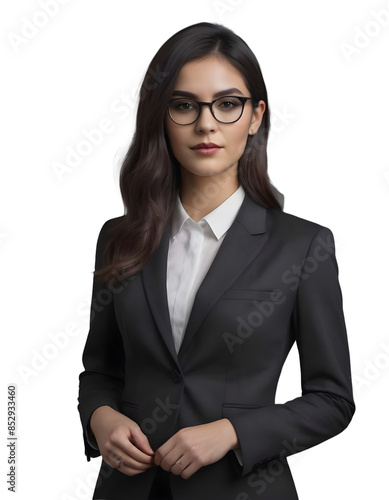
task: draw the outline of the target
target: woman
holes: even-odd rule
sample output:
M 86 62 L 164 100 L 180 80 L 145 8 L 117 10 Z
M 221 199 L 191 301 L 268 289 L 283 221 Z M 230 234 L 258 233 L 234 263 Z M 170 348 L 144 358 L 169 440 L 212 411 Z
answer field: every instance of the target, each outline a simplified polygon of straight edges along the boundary
M 103 460 L 93 499 L 167 499 L 192 500 L 297 499 L 297 495 L 286 457 L 331 438 L 346 428 L 354 413 L 348 349 L 332 232 L 327 228 L 282 212 L 281 194 L 269 183 L 266 150 L 270 119 L 266 89 L 257 60 L 243 40 L 221 24 L 199 23 L 178 32 L 161 47 L 150 64 L 141 89 L 135 135 L 122 167 L 120 183 L 126 214 L 104 223 L 97 242 L 90 329 L 83 356 L 84 370 L 80 376 L 79 408 L 87 458 L 102 455 Z M 275 391 L 282 366 L 294 341 L 299 349 L 303 395 L 282 404 L 274 404 Z

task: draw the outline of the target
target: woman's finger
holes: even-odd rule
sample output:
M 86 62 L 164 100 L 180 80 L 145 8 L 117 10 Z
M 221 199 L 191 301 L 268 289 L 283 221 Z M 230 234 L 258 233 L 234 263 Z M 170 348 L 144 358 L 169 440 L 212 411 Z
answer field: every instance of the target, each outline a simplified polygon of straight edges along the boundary
M 131 457 L 125 456 L 119 448 L 114 454 L 111 453 L 107 456 L 103 457 L 104 461 L 110 466 L 117 469 L 121 472 L 128 475 L 135 475 L 143 472 L 147 470 L 155 464 L 146 464 L 138 462 L 134 460 Z
M 124 435 L 115 439 L 115 438 L 112 439 L 112 443 L 114 447 L 120 450 L 123 462 L 132 464 L 136 463 L 148 465 L 149 464 L 154 464 L 154 458 L 153 460 L 154 453 L 150 446 L 151 453 L 149 454 L 141 450 L 134 444 L 130 440 L 133 436 L 129 437 Z
M 130 467 L 143 470 L 155 465 L 154 462 L 153 457 L 145 454 L 139 450 L 133 445 L 129 442 L 130 448 L 125 444 L 117 446 L 111 447 L 109 455 L 117 457 L 123 463 Z

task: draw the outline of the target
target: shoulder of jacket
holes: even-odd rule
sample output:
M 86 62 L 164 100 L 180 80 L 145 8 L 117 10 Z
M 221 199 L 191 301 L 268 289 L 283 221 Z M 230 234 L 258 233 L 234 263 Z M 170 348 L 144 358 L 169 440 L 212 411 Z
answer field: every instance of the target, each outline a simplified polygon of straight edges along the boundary
M 98 244 L 102 245 L 104 241 L 105 243 L 107 232 L 108 232 L 112 229 L 124 219 L 124 215 L 123 215 L 106 220 L 101 227 L 98 236 Z
M 100 235 L 104 234 L 109 230 L 113 228 L 119 224 L 123 221 L 125 216 L 123 215 L 121 216 L 119 216 L 106 220 L 101 227 L 100 231 Z
M 276 230 L 281 230 L 287 234 L 298 236 L 312 237 L 317 233 L 321 231 L 324 233 L 332 233 L 329 228 L 311 220 L 305 219 L 289 213 L 274 209 L 268 208 L 268 214 L 270 221 L 271 229 Z
M 111 227 L 123 221 L 125 217 L 126 216 L 122 215 L 107 220 L 105 221 L 102 227 L 103 228 Z

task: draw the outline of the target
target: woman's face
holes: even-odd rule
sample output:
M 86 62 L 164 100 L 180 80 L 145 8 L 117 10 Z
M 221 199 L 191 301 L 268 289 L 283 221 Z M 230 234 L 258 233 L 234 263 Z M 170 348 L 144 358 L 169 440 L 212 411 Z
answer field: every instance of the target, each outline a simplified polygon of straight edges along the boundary
M 234 123 L 226 124 L 221 123 L 216 120 L 207 106 L 203 106 L 199 118 L 193 123 L 189 125 L 177 125 L 167 114 L 165 120 L 166 131 L 168 136 L 172 152 L 184 171 L 185 177 L 198 176 L 213 176 L 222 175 L 227 172 L 237 176 L 238 172 L 238 162 L 244 151 L 249 134 L 255 134 L 260 126 L 266 103 L 260 101 L 258 107 L 254 108 L 250 100 L 245 103 L 243 114 L 240 119 Z M 194 60 L 185 64 L 180 71 L 174 87 L 172 98 L 183 97 L 188 97 L 184 92 L 193 94 L 193 98 L 199 101 L 211 102 L 221 95 L 214 95 L 222 92 L 226 95 L 232 95 L 250 97 L 250 93 L 239 71 L 224 58 L 210 55 L 203 58 Z M 206 154 L 191 148 L 201 143 L 213 143 L 220 147 L 214 152 Z

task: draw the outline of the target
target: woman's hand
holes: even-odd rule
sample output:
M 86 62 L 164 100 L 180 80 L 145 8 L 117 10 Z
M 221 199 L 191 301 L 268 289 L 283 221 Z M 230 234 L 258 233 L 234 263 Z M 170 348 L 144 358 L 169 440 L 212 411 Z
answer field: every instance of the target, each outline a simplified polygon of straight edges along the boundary
M 149 443 L 147 438 L 136 422 L 108 406 L 102 406 L 93 411 L 90 421 L 90 426 L 95 438 L 100 452 L 105 462 L 113 468 L 117 468 L 123 473 L 130 476 L 140 474 L 154 465 L 153 457 L 154 453 Z
M 229 450 L 240 448 L 237 435 L 234 428 L 228 419 L 224 418 L 223 419 L 206 424 L 184 428 L 180 430 L 164 443 L 161 447 L 156 450 L 154 457 L 155 464 L 161 466 L 164 470 L 169 471 L 186 479 L 193 475 L 197 470 L 206 465 L 212 464 L 224 457 Z

